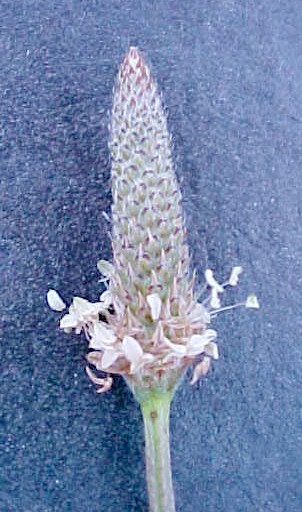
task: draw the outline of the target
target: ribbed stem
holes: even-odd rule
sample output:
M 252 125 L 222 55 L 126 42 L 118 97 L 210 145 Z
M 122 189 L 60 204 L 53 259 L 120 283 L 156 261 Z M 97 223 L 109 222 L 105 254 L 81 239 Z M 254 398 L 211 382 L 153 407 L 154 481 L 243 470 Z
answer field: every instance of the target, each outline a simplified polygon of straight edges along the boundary
M 146 473 L 148 489 L 150 512 L 175 512 L 175 505 L 172 479 L 170 453 L 169 430 L 170 402 L 171 404 L 172 393 L 151 393 L 140 403 L 144 421 L 145 437 L 146 465 Z

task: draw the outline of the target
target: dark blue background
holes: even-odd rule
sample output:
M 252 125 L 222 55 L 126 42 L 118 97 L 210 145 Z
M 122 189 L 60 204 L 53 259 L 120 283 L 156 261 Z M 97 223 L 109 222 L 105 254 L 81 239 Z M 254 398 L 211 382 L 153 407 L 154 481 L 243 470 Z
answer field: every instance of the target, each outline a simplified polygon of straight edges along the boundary
M 96 300 L 100 289 L 95 262 L 101 257 L 110 257 L 110 243 L 102 210 L 110 211 L 109 157 L 107 148 L 109 111 L 116 71 L 130 43 L 143 50 L 162 91 L 174 144 L 175 167 L 181 183 L 192 258 L 201 278 L 205 266 L 215 268 L 219 279 L 227 276 L 233 264 L 242 264 L 246 271 L 233 297 L 244 298 L 249 291 L 256 292 L 262 305 L 260 312 L 236 311 L 220 317 L 214 326 L 219 332 L 220 358 L 207 378 L 193 389 L 185 380 L 174 401 L 171 419 L 173 468 L 178 512 L 299 512 L 302 508 L 302 411 L 301 270 L 302 240 L 301 204 L 302 184 L 302 12 L 300 0 L 269 1 L 261 0 L 188 1 L 0 0 L 0 24 L 1 278 L 1 318 L 3 446 L 0 512 L 126 512 L 147 511 L 143 458 L 143 432 L 139 410 L 122 380 L 117 379 L 111 394 L 98 396 L 84 374 L 85 340 L 59 333 L 56 315 L 47 309 L 45 295 L 48 287 L 58 288 L 67 302 L 75 293 Z

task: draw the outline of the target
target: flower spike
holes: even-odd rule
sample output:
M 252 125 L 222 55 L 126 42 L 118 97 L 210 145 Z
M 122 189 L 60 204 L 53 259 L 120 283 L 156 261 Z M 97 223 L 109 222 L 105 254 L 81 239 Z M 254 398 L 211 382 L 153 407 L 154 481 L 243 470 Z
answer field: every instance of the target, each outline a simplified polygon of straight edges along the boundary
M 101 260 L 96 265 L 103 277 L 99 281 L 104 289 L 98 302 L 93 303 L 81 297 L 74 297 L 67 313 L 61 318 L 60 327 L 65 332 L 85 333 L 88 345 L 86 373 L 100 393 L 108 391 L 112 384 L 112 374 L 122 375 L 140 404 L 144 419 L 146 442 L 146 460 L 150 511 L 175 512 L 170 463 L 169 440 L 169 407 L 174 393 L 189 366 L 193 368 L 192 385 L 209 372 L 211 361 L 219 358 L 216 340 L 217 332 L 208 326 L 218 313 L 241 306 L 258 310 L 259 304 L 255 295 L 250 295 L 245 301 L 232 305 L 220 306 L 226 287 L 237 285 L 243 267 L 233 266 L 229 279 L 221 285 L 215 278 L 212 269 L 204 271 L 205 285 L 202 290 L 209 293 L 202 303 L 198 302 L 200 296 L 195 289 L 195 273 L 191 274 L 189 253 L 181 203 L 181 195 L 173 166 L 171 150 L 171 138 L 168 132 L 167 121 L 156 84 L 141 52 L 136 47 L 130 47 L 119 69 L 114 89 L 110 128 L 111 177 L 113 203 L 109 219 L 111 224 L 112 262 Z M 67 306 L 55 290 L 51 289 L 46 295 L 49 308 L 61 312 Z M 96 376 L 88 365 L 92 366 L 103 375 Z

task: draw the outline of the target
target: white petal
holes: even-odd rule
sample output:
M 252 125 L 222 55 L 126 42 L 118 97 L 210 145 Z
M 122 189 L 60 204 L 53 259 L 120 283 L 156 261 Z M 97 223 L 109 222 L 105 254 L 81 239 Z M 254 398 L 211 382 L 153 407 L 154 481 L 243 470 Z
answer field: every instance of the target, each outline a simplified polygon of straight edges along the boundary
M 143 351 L 142 348 L 135 338 L 134 338 L 130 336 L 125 336 L 122 342 L 122 345 L 124 353 L 129 362 L 136 364 L 137 364 L 140 359 L 141 359 L 143 355 Z
M 100 301 L 101 302 L 90 303 L 90 309 L 89 313 L 92 315 L 98 315 L 98 313 L 104 311 L 105 307 L 104 308 L 104 303 Z
M 135 362 L 132 362 L 130 366 L 130 373 L 133 374 L 137 373 L 145 364 L 154 361 L 154 357 L 153 355 L 148 353 L 144 353 L 142 357 Z
M 159 318 L 161 310 L 162 302 L 158 294 L 154 293 L 147 296 L 146 300 L 150 308 L 152 320 L 155 321 Z
M 105 326 L 105 324 L 101 322 L 98 322 L 94 324 L 93 329 L 92 339 L 90 343 L 92 342 L 99 345 L 101 347 L 107 346 L 112 344 L 116 341 L 116 337 L 114 333 L 110 328 Z
M 108 347 L 107 346 L 104 342 L 97 337 L 93 335 L 89 341 L 89 348 L 97 350 L 103 350 Z
M 77 327 L 78 323 L 77 319 L 74 315 L 70 314 L 65 314 L 60 321 L 60 328 L 63 329 L 68 329 Z
M 204 273 L 206 282 L 212 289 L 215 289 L 218 293 L 222 293 L 224 290 L 222 286 L 217 282 L 213 275 L 213 271 L 210 269 L 206 269 L 205 274 Z
M 101 365 L 104 370 L 105 370 L 113 364 L 119 356 L 121 354 L 117 351 L 113 350 L 105 350 L 103 354 L 102 359 Z
M 211 308 L 215 309 L 219 309 L 221 305 L 221 303 L 218 294 L 217 290 L 214 288 L 212 288 L 211 293 L 211 298 L 210 302 Z
M 228 283 L 228 284 L 232 286 L 236 286 L 238 282 L 239 276 L 243 271 L 243 268 L 240 266 L 236 266 L 232 268 L 231 274 Z
M 187 346 L 187 354 L 191 356 L 192 356 L 203 353 L 204 352 L 204 348 L 205 346 L 208 342 L 207 338 L 203 335 L 192 335 Z
M 63 329 L 66 334 L 71 334 L 72 332 L 72 328 L 65 328 Z
M 204 334 L 200 335 L 192 335 L 189 340 L 189 342 L 187 346 L 187 354 L 191 356 L 197 355 L 203 353 L 205 350 L 205 346 L 209 344 L 209 342 L 216 338 L 217 335 L 216 331 L 215 331 L 211 329 L 207 329 Z
M 111 305 L 112 301 L 112 295 L 110 291 L 109 290 L 105 290 L 101 295 L 100 297 L 100 301 L 105 304 L 104 305 L 104 306 L 106 309 Z
M 217 332 L 213 329 L 207 329 L 204 334 L 207 337 L 208 341 L 212 341 L 212 340 L 216 339 L 217 335 Z
M 184 355 L 186 352 L 186 348 L 184 345 L 173 343 L 166 337 L 164 337 L 164 341 L 167 346 L 169 346 L 174 353 L 175 357 L 176 355 L 179 356 Z
M 259 309 L 260 306 L 257 298 L 256 295 L 252 294 L 247 297 L 247 299 L 245 305 L 246 308 L 255 309 Z
M 60 312 L 63 311 L 66 307 L 66 305 L 58 293 L 53 289 L 49 289 L 47 293 L 47 301 L 48 305 L 52 310 Z
M 72 310 L 73 311 L 80 315 L 91 313 L 92 310 L 94 310 L 94 304 L 89 302 L 88 300 L 80 297 L 74 297 L 73 302 L 71 306 Z
M 211 342 L 207 344 L 204 351 L 206 355 L 210 356 L 211 357 L 216 360 L 219 358 L 218 348 L 216 343 L 212 342 Z

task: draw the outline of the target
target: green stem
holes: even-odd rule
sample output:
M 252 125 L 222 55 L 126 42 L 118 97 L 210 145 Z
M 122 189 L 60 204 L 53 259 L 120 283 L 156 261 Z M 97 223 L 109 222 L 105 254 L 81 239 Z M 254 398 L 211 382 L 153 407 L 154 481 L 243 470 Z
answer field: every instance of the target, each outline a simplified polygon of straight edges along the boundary
M 170 405 L 172 397 L 172 392 L 157 393 L 151 391 L 140 403 L 144 421 L 145 435 L 146 465 L 146 473 L 148 489 L 150 512 L 175 512 L 175 505 L 171 469 L 169 434 L 169 427 Z

